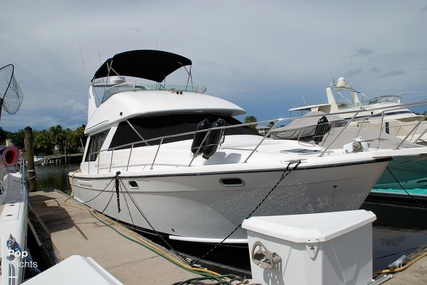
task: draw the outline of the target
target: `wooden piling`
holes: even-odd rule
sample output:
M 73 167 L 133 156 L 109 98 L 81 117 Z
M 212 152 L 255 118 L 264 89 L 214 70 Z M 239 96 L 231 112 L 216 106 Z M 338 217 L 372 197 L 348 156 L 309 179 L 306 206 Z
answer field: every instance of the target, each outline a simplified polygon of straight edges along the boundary
M 33 147 L 32 142 L 33 144 L 32 128 L 28 126 L 24 129 L 24 142 L 26 154 L 27 164 L 27 169 L 29 181 L 29 188 L 30 192 L 33 191 L 37 191 L 36 174 L 34 163 L 34 154 Z

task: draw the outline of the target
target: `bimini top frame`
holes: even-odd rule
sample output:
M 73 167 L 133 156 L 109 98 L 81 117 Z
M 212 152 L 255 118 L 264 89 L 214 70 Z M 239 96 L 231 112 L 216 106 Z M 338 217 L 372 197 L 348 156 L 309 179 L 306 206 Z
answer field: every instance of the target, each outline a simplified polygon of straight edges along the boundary
M 191 60 L 185 57 L 169 52 L 154 50 L 134 50 L 117 54 L 105 61 L 102 65 L 96 72 L 92 80 L 92 82 L 99 78 L 107 77 L 116 75 L 123 76 L 127 76 L 141 78 L 150 80 L 161 83 L 170 74 L 182 67 L 188 66 L 192 64 Z M 189 74 L 191 77 L 191 66 L 190 68 Z

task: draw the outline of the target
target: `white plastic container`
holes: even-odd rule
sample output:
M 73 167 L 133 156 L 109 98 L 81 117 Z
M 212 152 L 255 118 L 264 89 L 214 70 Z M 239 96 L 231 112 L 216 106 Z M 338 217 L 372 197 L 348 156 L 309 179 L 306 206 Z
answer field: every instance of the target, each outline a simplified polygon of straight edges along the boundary
M 372 212 L 363 210 L 297 215 L 253 217 L 244 221 L 242 225 L 247 231 L 251 264 L 252 278 L 255 283 L 268 284 L 302 285 L 331 284 L 367 284 L 372 278 L 372 222 L 376 220 L 376 216 Z

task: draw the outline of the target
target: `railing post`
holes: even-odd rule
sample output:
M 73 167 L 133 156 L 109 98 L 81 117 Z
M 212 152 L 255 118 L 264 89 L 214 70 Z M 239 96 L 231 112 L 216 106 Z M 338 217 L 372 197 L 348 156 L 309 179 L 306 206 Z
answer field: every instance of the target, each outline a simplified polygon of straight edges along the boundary
M 28 126 L 24 129 L 24 134 L 25 140 L 24 140 L 26 155 L 28 166 L 27 170 L 28 174 L 29 184 L 29 190 L 32 191 L 37 191 L 36 174 L 34 163 L 34 155 L 32 142 L 33 142 L 32 132 L 32 128 Z
M 151 166 L 150 170 L 152 170 L 156 159 L 161 145 L 162 145 L 163 141 L 164 138 L 162 137 L 158 147 L 157 149 L 152 163 Z

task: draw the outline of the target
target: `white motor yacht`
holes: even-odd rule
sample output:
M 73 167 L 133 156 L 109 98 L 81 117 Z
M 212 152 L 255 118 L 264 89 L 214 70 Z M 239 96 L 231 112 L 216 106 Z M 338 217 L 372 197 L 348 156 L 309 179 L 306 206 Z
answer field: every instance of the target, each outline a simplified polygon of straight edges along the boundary
M 367 151 L 349 152 L 342 149 L 327 149 L 318 145 L 304 144 L 294 140 L 276 140 L 260 135 L 246 124 L 242 124 L 234 116 L 246 113 L 242 108 L 226 100 L 205 94 L 206 88 L 192 83 L 191 60 L 176 54 L 155 50 L 135 50 L 118 54 L 107 60 L 95 73 L 88 94 L 89 105 L 88 120 L 85 133 L 88 137 L 80 169 L 69 174 L 69 179 L 75 198 L 102 213 L 140 229 L 165 235 L 174 240 L 202 242 L 246 243 L 246 232 L 240 226 L 243 220 L 251 216 L 279 215 L 339 211 L 358 209 L 364 201 L 393 156 L 391 150 L 372 152 Z M 165 78 L 179 69 L 186 72 L 188 79 L 183 85 L 166 84 Z M 97 96 L 103 96 L 99 104 L 96 100 Z
M 371 99 L 366 95 L 356 90 L 350 85 L 346 83 L 344 77 L 340 77 L 335 84 L 335 81 L 330 86 L 326 88 L 327 103 L 295 107 L 288 110 L 291 111 L 318 111 L 333 115 L 337 115 L 344 119 L 352 119 L 351 125 L 357 127 L 374 128 L 397 137 L 397 138 L 420 144 L 426 144 L 427 136 L 427 125 L 426 116 L 416 114 L 409 110 L 402 102 L 402 96 L 396 95 L 389 95 L 379 96 Z
M 339 148 L 350 143 L 363 143 L 370 151 L 374 151 L 388 149 L 406 149 L 406 148 L 423 150 L 425 148 L 422 144 L 417 144 L 399 139 L 378 129 L 359 127 L 354 126 L 351 121 L 345 120 L 338 116 L 316 111 L 312 111 L 299 118 L 294 118 L 290 123 L 283 127 L 276 128 L 270 130 L 270 137 L 277 139 L 294 139 L 306 144 L 317 144 L 323 147 L 330 148 Z M 391 189 L 398 190 L 427 187 L 427 155 L 423 154 L 415 155 L 411 154 L 407 156 L 395 156 L 386 169 L 373 188 L 378 189 Z

